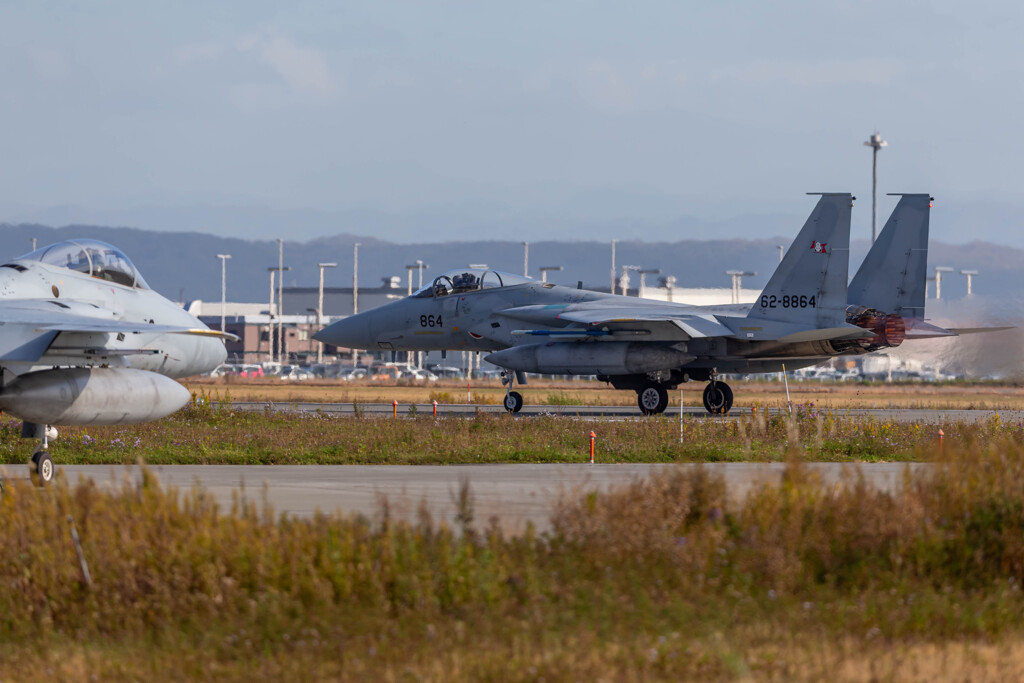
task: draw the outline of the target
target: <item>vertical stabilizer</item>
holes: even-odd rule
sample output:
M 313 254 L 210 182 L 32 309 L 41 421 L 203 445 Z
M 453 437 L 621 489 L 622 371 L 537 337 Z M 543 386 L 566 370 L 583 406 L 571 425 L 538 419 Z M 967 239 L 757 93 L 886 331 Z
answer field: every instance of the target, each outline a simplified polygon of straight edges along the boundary
M 847 305 L 847 283 L 849 264 L 849 242 L 853 196 L 848 193 L 821 193 L 819 201 L 763 291 L 750 309 L 748 317 L 799 323 L 819 327 L 833 327 L 845 324 L 845 309 Z
M 862 306 L 908 318 L 924 318 L 929 221 L 932 198 L 927 194 L 903 194 L 878 237 L 849 285 L 847 298 L 850 305 Z

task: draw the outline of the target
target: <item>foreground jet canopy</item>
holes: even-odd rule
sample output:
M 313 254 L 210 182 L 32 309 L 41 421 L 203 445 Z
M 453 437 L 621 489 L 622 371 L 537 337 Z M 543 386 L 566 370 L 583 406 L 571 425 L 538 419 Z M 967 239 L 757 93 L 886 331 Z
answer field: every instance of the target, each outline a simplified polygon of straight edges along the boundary
M 490 352 L 486 360 L 507 370 L 506 408 L 515 413 L 522 407 L 522 395 L 510 390 L 514 381 L 524 382 L 525 373 L 594 375 L 618 388 L 637 391 L 639 409 L 646 414 L 659 414 L 668 407 L 668 391 L 689 380 L 708 381 L 702 400 L 710 413 L 728 412 L 734 399 L 730 387 L 718 379 L 719 373 L 766 373 L 809 366 L 838 355 L 859 354 L 898 345 L 916 329 L 918 336 L 956 334 L 922 322 L 929 202 L 928 195 L 904 195 L 848 291 L 849 243 L 853 196 L 848 193 L 823 193 L 767 285 L 753 304 L 708 307 L 655 301 L 568 288 L 485 269 L 463 269 L 446 273 L 412 296 L 333 323 L 313 336 L 322 342 L 340 347 L 394 350 L 461 350 Z
M 34 468 L 41 483 L 51 480 L 54 466 L 47 451 L 48 441 L 55 432 L 50 425 L 103 425 L 131 423 L 159 419 L 183 407 L 191 396 L 174 378 L 210 371 L 227 358 L 223 338 L 180 307 L 151 290 L 130 260 L 115 247 L 95 240 L 76 240 L 53 244 L 0 265 L 0 366 L 3 372 L 0 409 L 23 420 L 23 436 L 41 439 L 42 446 L 33 453 Z

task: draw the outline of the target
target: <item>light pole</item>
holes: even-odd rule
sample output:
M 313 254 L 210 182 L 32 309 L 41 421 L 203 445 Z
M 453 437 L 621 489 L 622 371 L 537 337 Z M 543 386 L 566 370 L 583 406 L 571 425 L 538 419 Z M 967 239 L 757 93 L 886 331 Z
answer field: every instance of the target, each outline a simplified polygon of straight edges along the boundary
M 732 303 L 735 304 L 739 303 L 741 287 L 741 281 L 742 277 L 752 276 L 756 276 L 757 272 L 753 272 L 738 270 L 729 270 L 724 272 L 732 277 Z
M 221 329 L 222 335 L 225 331 L 226 305 L 226 260 L 231 258 L 231 254 L 217 254 L 217 257 L 221 260 L 222 270 L 222 289 L 221 312 Z
M 548 271 L 562 271 L 564 267 L 560 266 L 549 266 L 545 267 L 539 267 L 542 277 L 542 282 L 545 283 L 547 282 L 546 277 Z
M 408 295 L 412 295 L 413 291 L 412 278 L 412 274 L 413 270 L 418 270 L 419 276 L 419 282 L 418 289 L 422 289 L 423 285 L 423 269 L 425 268 L 429 269 L 429 265 L 424 264 L 422 260 L 417 259 L 415 264 L 408 265 L 404 266 L 407 270 L 408 280 Z
M 278 283 L 278 299 L 279 309 L 277 333 L 278 351 L 278 356 L 277 360 L 279 365 L 283 365 L 283 354 L 284 350 L 283 337 L 283 272 L 283 239 L 277 239 L 279 250 L 279 259 L 278 268 L 281 273 Z
M 964 275 L 966 277 L 966 281 L 967 289 L 966 294 L 968 297 L 972 296 L 972 277 L 978 275 L 978 270 L 960 270 L 960 274 Z
M 934 268 L 935 272 L 936 294 L 936 300 L 941 300 L 941 283 L 942 273 L 951 272 L 955 270 L 951 267 L 937 266 Z
M 529 246 L 529 242 L 525 241 L 521 243 L 524 248 L 524 276 L 528 277 L 528 262 Z
M 778 248 L 779 254 L 779 263 L 781 264 L 782 261 L 784 256 L 784 246 L 782 245 L 776 245 L 777 250 Z
M 660 274 L 662 270 L 658 269 L 639 269 L 638 272 L 640 275 L 640 286 L 638 292 L 638 297 L 641 296 L 645 289 L 645 276 L 648 274 Z
M 667 299 L 669 302 L 673 302 L 673 291 L 675 287 L 677 280 L 676 276 L 672 275 L 668 275 L 664 280 L 664 286 L 667 291 Z
M 610 291 L 613 296 L 616 292 L 616 245 L 618 240 L 611 240 L 611 284 Z
M 324 281 L 324 269 L 337 267 L 337 263 L 331 262 L 326 263 L 318 263 L 319 273 L 319 286 L 317 316 L 317 323 L 318 327 L 322 327 L 323 323 Z M 317 363 L 322 365 L 323 359 L 323 342 L 318 344 L 317 357 Z
M 358 314 L 358 250 L 361 243 L 353 243 L 353 315 Z M 354 347 L 352 350 L 352 364 L 354 369 L 357 364 L 357 351 Z
M 875 241 L 877 232 L 877 155 L 880 148 L 886 147 L 888 143 L 881 138 L 880 134 L 877 131 L 863 144 L 873 148 L 873 169 L 872 176 L 873 180 L 872 195 L 872 245 Z
M 275 320 L 275 315 L 279 321 L 281 311 L 275 311 L 275 277 L 278 272 L 281 272 L 281 280 L 283 280 L 283 272 L 290 270 L 290 267 L 268 267 L 267 269 L 270 274 L 270 296 L 268 313 L 270 322 L 268 326 L 268 361 L 272 362 L 274 358 Z

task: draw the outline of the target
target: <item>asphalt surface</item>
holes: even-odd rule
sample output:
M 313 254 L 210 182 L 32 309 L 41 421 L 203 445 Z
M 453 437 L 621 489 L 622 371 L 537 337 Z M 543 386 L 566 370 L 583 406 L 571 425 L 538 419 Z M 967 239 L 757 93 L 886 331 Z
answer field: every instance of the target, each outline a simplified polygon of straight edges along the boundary
M 833 410 L 834 415 L 857 417 L 871 417 L 885 421 L 932 423 L 965 421 L 970 422 L 986 420 L 998 413 L 1004 420 L 1024 420 L 1024 410 L 955 410 L 884 408 L 873 409 L 851 408 L 837 411 Z M 236 410 L 321 413 L 329 415 L 348 416 L 359 414 L 369 417 L 394 417 L 396 407 L 389 403 L 320 403 L 308 402 L 292 403 L 258 402 L 233 402 L 233 406 Z M 636 406 L 575 406 L 525 405 L 516 417 L 559 416 L 604 420 L 644 419 Z M 480 414 L 505 414 L 504 407 L 492 404 L 437 404 L 437 417 L 470 417 Z M 711 416 L 702 407 L 694 406 L 670 406 L 663 415 L 678 418 L 681 410 L 685 417 L 698 419 L 723 419 L 723 416 Z M 432 415 L 434 406 L 430 404 L 399 404 L 396 411 L 399 417 Z M 734 408 L 725 419 L 743 417 L 751 414 L 751 408 Z M 770 413 L 779 413 L 781 409 L 769 409 Z
M 164 485 L 187 489 L 197 484 L 214 497 L 222 510 L 230 510 L 235 499 L 251 501 L 262 507 L 269 504 L 275 513 L 308 518 L 318 511 L 352 513 L 379 520 L 386 498 L 390 518 L 415 521 L 421 505 L 429 511 L 434 520 L 456 527 L 459 488 L 466 482 L 472 497 L 475 526 L 482 529 L 494 517 L 507 532 L 520 533 L 531 523 L 540 531 L 550 529 L 550 518 L 560 497 L 592 490 L 606 490 L 672 467 L 691 469 L 700 466 L 724 476 L 732 498 L 738 499 L 757 484 L 779 481 L 785 465 L 778 463 L 716 463 L 701 465 L 574 464 L 568 465 L 355 466 L 308 465 L 286 466 L 181 465 L 149 467 Z M 898 485 L 907 467 L 920 468 L 928 465 L 897 463 L 867 463 L 854 466 L 832 463 L 809 464 L 828 486 L 833 486 L 858 469 L 871 485 L 888 491 Z M 77 465 L 57 468 L 74 483 L 81 477 L 92 479 L 102 486 L 116 486 L 126 477 L 137 479 L 141 473 L 137 466 Z M 27 467 L 8 467 L 9 476 L 27 476 Z

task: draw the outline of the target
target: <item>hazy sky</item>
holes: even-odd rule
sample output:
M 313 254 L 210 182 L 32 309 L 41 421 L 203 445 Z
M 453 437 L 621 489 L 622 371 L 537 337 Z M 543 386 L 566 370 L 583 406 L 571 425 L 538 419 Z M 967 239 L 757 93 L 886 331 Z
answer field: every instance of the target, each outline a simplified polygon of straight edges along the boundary
M 714 222 L 751 214 L 805 216 L 813 204 L 806 191 L 852 191 L 860 197 L 855 221 L 870 222 L 870 150 L 861 145 L 876 128 L 891 144 L 881 152 L 880 192 L 930 191 L 954 214 L 994 205 L 1000 215 L 976 230 L 933 224 L 933 236 L 954 242 L 977 237 L 1021 243 L 1013 218 L 1024 205 L 1022 112 L 1024 108 L 1024 7 L 1018 2 L 549 2 L 100 2 L 34 2 L 7 0 L 0 7 L 0 220 L 130 221 L 142 228 L 201 227 L 221 234 L 271 236 L 265 224 L 246 232 L 231 211 L 273 209 L 279 217 L 317 215 L 287 227 L 289 236 L 368 231 L 358 222 L 368 215 L 393 217 L 378 237 L 403 240 L 415 224 L 477 226 L 473 239 L 521 229 L 523 238 L 588 238 L 615 224 L 649 224 L 652 238 L 669 239 L 672 221 L 687 215 Z M 881 221 L 893 204 L 880 203 Z

